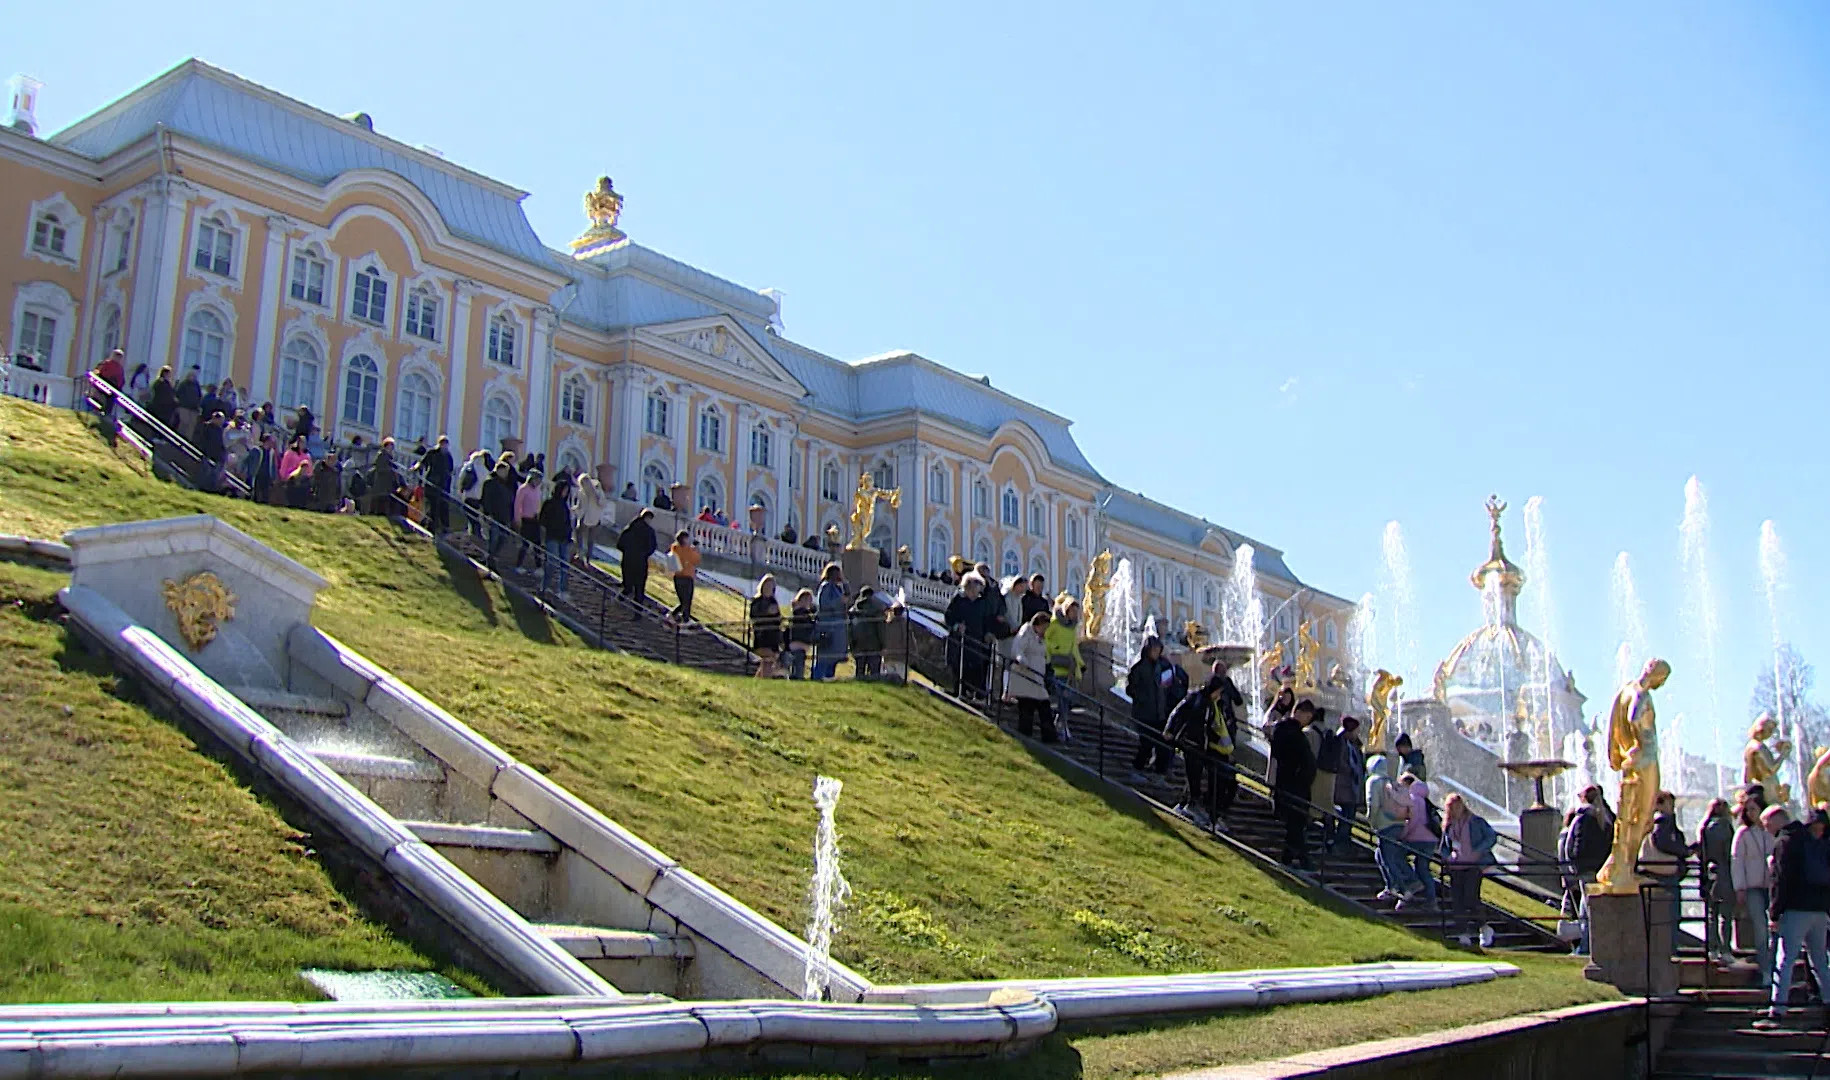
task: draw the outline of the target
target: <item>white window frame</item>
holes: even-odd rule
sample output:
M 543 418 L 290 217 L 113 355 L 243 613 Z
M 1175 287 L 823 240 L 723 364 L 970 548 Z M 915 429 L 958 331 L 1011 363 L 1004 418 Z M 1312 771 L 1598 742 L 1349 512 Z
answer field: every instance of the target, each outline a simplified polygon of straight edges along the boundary
M 38 308 L 28 308 L 23 313 L 15 333 L 12 352 L 17 355 L 29 355 L 37 362 L 48 368 L 54 361 L 61 330 L 58 314 Z
M 935 574 L 949 567 L 948 559 L 951 554 L 951 531 L 944 522 L 936 522 L 929 528 L 927 570 Z
M 190 249 L 187 255 L 187 266 L 191 272 L 232 281 L 238 281 L 243 245 L 243 230 L 236 225 L 234 213 L 225 209 L 212 208 L 199 213 L 192 232 Z M 226 266 L 218 265 L 223 261 L 221 249 L 225 241 L 227 245 Z M 199 265 L 199 258 L 207 252 L 209 265 Z M 206 238 L 210 244 L 206 250 Z
M 761 534 L 765 536 L 771 535 L 774 521 L 774 512 L 773 501 L 766 492 L 759 489 L 753 489 L 743 510 L 743 519 L 742 524 L 745 529 L 750 528 L 749 513 L 749 507 L 760 505 L 764 512 L 761 528 Z
M 896 488 L 897 472 L 895 464 L 887 460 L 880 460 L 872 470 L 873 483 L 880 489 L 888 490 Z
M 1029 565 L 1029 574 L 1032 578 L 1038 573 L 1042 574 L 1045 580 L 1045 585 L 1050 576 L 1050 570 L 1047 557 L 1039 552 L 1032 555 Z
M 494 453 L 500 452 L 502 438 L 519 438 L 518 410 L 512 397 L 504 392 L 486 393 L 480 414 L 479 433 L 480 445 Z M 502 417 L 491 416 L 491 406 L 501 404 L 507 406 Z M 491 446 L 492 425 L 494 429 L 494 447 Z M 505 424 L 496 421 L 505 418 Z
M 722 456 L 725 451 L 725 415 L 718 406 L 709 404 L 699 410 L 696 426 L 696 446 L 700 451 Z
M 394 414 L 393 435 L 400 442 L 426 441 L 429 446 L 435 435 L 439 413 L 440 389 L 438 380 L 423 370 L 408 368 L 400 373 L 397 386 Z M 418 430 L 407 412 L 415 405 L 415 398 L 424 396 L 423 430 Z M 411 380 L 419 380 L 427 389 L 421 396 L 411 386 Z
M 1021 528 L 1022 499 L 1015 486 L 1006 484 L 999 497 L 999 523 L 1005 528 Z
M 995 553 L 989 538 L 981 535 L 975 539 L 973 547 L 973 556 L 972 560 L 975 566 L 980 563 L 989 565 Z
M 506 311 L 492 312 L 486 322 L 485 337 L 485 356 L 491 362 L 510 369 L 518 369 L 522 334 L 519 321 Z
M 1006 578 L 1022 574 L 1022 563 L 1020 555 L 1015 548 L 1005 548 L 999 566 L 999 576 Z
M 1145 587 L 1147 592 L 1155 592 L 1159 590 L 1160 577 L 1155 565 L 1146 566 L 1145 573 Z
M 765 424 L 760 422 L 751 428 L 749 460 L 750 466 L 767 469 L 772 468 L 774 459 L 773 434 Z
M 992 516 L 992 503 L 990 487 L 985 481 L 978 480 L 973 482 L 972 491 L 972 509 L 974 517 L 989 520 Z
M 358 348 L 345 357 L 339 381 L 337 420 L 340 427 L 353 426 L 368 432 L 377 432 L 382 410 L 382 363 L 365 348 Z M 352 397 L 352 381 L 356 382 L 355 391 L 356 416 L 350 416 Z M 364 396 L 366 391 L 367 416 L 363 415 Z
M 53 324 L 52 342 L 47 355 L 38 357 L 50 374 L 65 375 L 70 374 L 71 350 L 77 324 L 77 309 L 75 301 L 64 287 L 50 281 L 33 281 L 20 284 L 15 290 L 11 321 L 8 325 L 9 340 L 0 343 L 0 349 L 15 351 L 22 335 L 26 315 L 30 314 L 39 319 L 50 318 Z
M 352 262 L 345 299 L 345 317 L 357 323 L 387 330 L 396 295 L 395 278 L 380 259 L 372 255 Z M 375 318 L 374 311 L 376 304 L 374 294 L 377 284 L 381 292 L 381 318 Z M 358 292 L 362 291 L 365 279 L 370 282 L 365 300 L 358 301 Z M 362 311 L 358 312 L 358 302 L 362 303 Z
M 696 514 L 709 506 L 714 512 L 726 509 L 724 502 L 724 486 L 722 480 L 714 473 L 703 473 L 692 488 L 695 508 L 692 513 Z M 713 497 L 708 498 L 703 494 L 708 485 L 712 488 Z
M 64 268 L 73 268 L 80 265 L 83 240 L 86 229 L 86 219 L 61 191 L 46 198 L 32 203 L 25 219 L 23 253 L 26 257 Z M 56 219 L 56 225 L 63 233 L 62 248 L 39 247 L 36 242 L 39 225 L 52 216 Z
M 426 284 L 418 284 L 408 288 L 402 318 L 402 335 L 406 337 L 429 343 L 437 343 L 440 339 L 440 322 L 444 313 L 442 297 L 436 288 Z
M 944 506 L 949 504 L 949 475 L 943 463 L 935 462 L 928 467 L 928 500 L 931 504 Z
M 307 243 L 294 248 L 289 259 L 287 287 L 287 299 L 295 305 L 305 305 L 328 310 L 328 298 L 335 295 L 334 272 L 330 259 L 316 243 Z M 317 286 L 317 298 L 311 298 L 311 273 L 314 268 L 322 271 Z
M 821 493 L 822 499 L 830 501 L 839 501 L 844 497 L 843 480 L 843 473 L 837 462 L 826 462 L 821 469 Z
M 671 438 L 671 427 L 672 401 L 668 396 L 658 391 L 653 391 L 646 396 L 644 410 L 644 430 L 648 434 L 663 438 Z
M 107 274 L 119 273 L 128 269 L 131 262 L 135 223 L 135 218 L 131 214 L 121 213 L 117 225 L 112 226 L 109 232 L 109 240 L 114 248 L 113 259 Z M 108 255 L 104 251 L 104 259 Z
M 1048 514 L 1045 502 L 1037 497 L 1032 496 L 1028 504 L 1028 530 L 1031 536 L 1045 539 L 1048 535 Z
M 804 455 L 799 446 L 790 444 L 787 479 L 787 487 L 791 490 L 800 490 L 802 486 L 801 472 L 804 466 Z
M 1187 593 L 1187 584 L 1185 575 L 1179 572 L 1174 576 L 1173 583 L 1173 594 L 1174 598 L 1179 600 L 1186 599 Z
M 104 306 L 98 323 L 97 338 L 99 345 L 96 358 L 98 363 L 105 358 L 115 349 L 121 347 L 123 314 L 120 304 L 110 302 Z
M 180 379 L 195 363 L 199 368 L 199 381 L 204 386 L 218 383 L 233 370 L 233 321 L 211 305 L 199 305 L 185 315 L 180 342 L 180 363 L 177 369 Z M 213 372 L 207 362 L 212 359 L 208 351 L 211 335 L 219 338 L 219 349 L 213 359 L 217 366 Z M 201 322 L 207 319 L 215 324 L 214 332 Z
M 562 422 L 582 426 L 588 426 L 590 415 L 590 387 L 583 373 L 574 372 L 564 377 L 561 383 L 560 398 L 560 417 Z
M 322 343 L 304 335 L 295 334 L 289 337 L 281 348 L 277 369 L 275 406 L 281 410 L 294 411 L 302 404 L 310 408 L 315 416 L 321 418 L 323 414 L 322 399 L 326 361 L 326 351 Z M 316 368 L 311 397 L 304 400 L 299 392 L 299 376 L 303 374 L 303 366 L 308 363 Z M 287 393 L 287 367 L 289 363 L 297 367 L 292 379 L 292 393 Z M 300 356 L 294 346 L 304 346 L 312 352 L 310 357 Z
M 664 462 L 657 460 L 650 460 L 643 465 L 640 475 L 638 491 L 645 505 L 652 504 L 657 493 L 670 490 L 669 470 Z
M 72 262 L 68 251 L 69 237 L 69 225 L 54 211 L 46 211 L 35 218 L 32 223 L 31 247 L 36 253 Z

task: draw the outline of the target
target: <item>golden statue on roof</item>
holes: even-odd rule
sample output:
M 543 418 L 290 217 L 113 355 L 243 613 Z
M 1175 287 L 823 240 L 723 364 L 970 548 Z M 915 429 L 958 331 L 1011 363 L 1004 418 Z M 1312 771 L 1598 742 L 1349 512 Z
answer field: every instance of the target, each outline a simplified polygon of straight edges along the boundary
M 586 231 L 570 243 L 576 257 L 583 258 L 603 248 L 626 239 L 626 235 L 617 226 L 623 201 L 622 196 L 614 190 L 613 181 L 607 176 L 600 176 L 596 187 L 584 195 L 584 208 L 590 224 Z

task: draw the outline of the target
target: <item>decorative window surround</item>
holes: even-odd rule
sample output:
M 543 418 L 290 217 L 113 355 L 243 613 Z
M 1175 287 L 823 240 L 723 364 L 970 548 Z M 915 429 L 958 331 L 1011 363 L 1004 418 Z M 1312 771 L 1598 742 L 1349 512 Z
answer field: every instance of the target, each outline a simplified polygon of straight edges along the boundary
M 73 203 L 60 191 L 49 197 L 31 204 L 26 218 L 23 252 L 26 257 L 67 269 L 79 266 L 86 221 Z M 61 245 L 56 242 L 61 229 Z

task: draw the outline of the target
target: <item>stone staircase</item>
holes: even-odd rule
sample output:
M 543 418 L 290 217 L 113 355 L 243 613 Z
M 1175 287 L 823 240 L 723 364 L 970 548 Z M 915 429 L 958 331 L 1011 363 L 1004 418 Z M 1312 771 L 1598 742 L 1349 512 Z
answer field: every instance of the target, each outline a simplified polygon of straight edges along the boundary
M 649 602 L 634 605 L 621 596 L 618 583 L 600 570 L 571 565 L 567 593 L 542 593 L 540 568 L 530 565 L 516 568 L 504 557 L 494 572 L 504 584 L 537 599 L 555 611 L 572 628 L 609 649 L 652 660 L 728 674 L 747 675 L 754 672 L 758 661 L 740 644 L 708 628 L 691 623 L 675 627 L 665 620 L 657 606 Z M 480 573 L 488 573 L 486 546 L 466 531 L 447 532 L 437 538 L 438 543 L 474 565 Z
M 1708 1078 L 1792 1077 L 1797 1078 L 1830 1077 L 1830 1032 L 1823 1007 L 1802 1005 L 1803 993 L 1795 988 L 1794 1005 L 1780 1028 L 1772 1030 L 1755 1029 L 1752 1023 L 1763 1014 L 1765 996 L 1751 989 L 1711 991 L 1708 995 L 1693 995 L 1681 1009 L 1651 1072 L 1654 1080 L 1702 1080 Z
M 388 722 L 372 715 L 360 715 L 343 699 L 236 686 L 230 691 L 370 799 L 557 945 L 625 994 L 657 993 L 675 997 L 698 997 L 694 967 L 696 944 L 664 915 L 646 906 L 606 904 L 602 889 L 584 888 L 573 856 L 554 836 L 447 768 Z
M 1317 868 L 1314 872 L 1286 871 L 1309 884 L 1409 929 L 1454 940 L 1461 931 L 1450 924 L 1445 910 L 1418 903 L 1398 911 L 1393 901 L 1377 898 L 1384 886 L 1370 846 L 1357 839 L 1332 851 L 1322 850 L 1319 824 L 1311 824 L 1310 849 Z M 1052 746 L 1057 753 L 1167 809 L 1183 802 L 1187 790 L 1179 756 L 1167 774 L 1130 770 L 1140 737 L 1129 727 L 1098 716 L 1095 709 L 1075 709 L 1069 718 L 1074 740 Z M 1216 836 L 1267 867 L 1276 867 L 1284 833 L 1261 782 L 1265 761 L 1251 745 L 1240 746 L 1241 786 L 1231 810 L 1226 816 L 1227 829 Z M 1569 947 L 1547 930 L 1506 913 L 1489 903 L 1484 905 L 1486 923 L 1493 931 L 1493 948 L 1565 953 Z M 1501 886 L 1490 880 L 1485 888 L 1488 895 Z

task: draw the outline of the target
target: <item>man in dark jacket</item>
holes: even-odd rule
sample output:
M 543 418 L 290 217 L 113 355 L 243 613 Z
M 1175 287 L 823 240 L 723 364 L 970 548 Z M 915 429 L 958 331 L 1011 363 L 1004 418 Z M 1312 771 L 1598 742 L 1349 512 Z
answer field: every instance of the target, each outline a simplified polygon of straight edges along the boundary
M 947 646 L 948 671 L 958 674 L 959 679 L 956 691 L 962 699 L 983 695 L 985 691 L 988 642 L 991 632 L 988 607 L 983 602 L 985 582 L 978 574 L 968 574 L 949 601 L 944 617 L 948 633 Z
M 1028 624 L 1037 614 L 1051 612 L 1051 604 L 1046 591 L 1046 580 L 1043 574 L 1038 573 L 1031 576 L 1027 584 L 1027 590 L 1023 595 L 1021 602 L 1021 617 L 1024 624 Z
M 425 453 L 418 462 L 425 487 L 425 498 L 434 533 L 442 533 L 449 530 L 449 505 L 451 481 L 455 470 L 455 461 L 449 449 L 449 438 L 441 435 L 434 446 Z
M 540 509 L 539 515 L 546 558 L 543 563 L 541 588 L 543 593 L 566 594 L 569 586 L 569 561 L 574 525 L 570 502 L 571 486 L 568 479 L 563 476 L 556 481 Z
M 1769 912 L 1769 927 L 1778 938 L 1778 958 L 1774 968 L 1768 1016 L 1756 1023 L 1756 1027 L 1776 1027 L 1785 1013 L 1791 992 L 1794 970 L 1802 951 L 1808 958 L 1822 994 L 1830 984 L 1830 959 L 1826 955 L 1826 932 L 1830 919 L 1830 843 L 1824 839 L 1830 819 L 1822 809 L 1813 811 L 1807 822 L 1790 822 L 1781 829 L 1771 860 L 1775 873 Z
M 193 440 L 202 405 L 202 389 L 199 379 L 199 367 L 194 364 L 177 385 L 175 397 L 178 435 L 188 441 Z
M 1131 719 L 1140 737 L 1133 761 L 1133 769 L 1141 773 L 1153 767 L 1159 775 L 1169 773 L 1173 751 L 1162 738 L 1170 707 L 1166 700 L 1165 690 L 1171 678 L 1168 663 L 1163 658 L 1163 643 L 1155 636 L 1147 638 L 1137 660 L 1127 672 L 1126 693 L 1130 700 Z
M 491 475 L 482 485 L 481 508 L 489 527 L 486 552 L 488 565 L 492 570 L 496 568 L 498 552 L 507 544 L 512 533 L 515 494 L 517 486 L 511 465 L 505 461 L 499 461 Z
M 398 506 L 397 499 L 402 485 L 398 465 L 394 457 L 395 442 L 392 437 L 382 439 L 370 472 L 368 487 L 368 513 L 385 516 L 404 513 L 404 507 Z M 511 491 L 511 514 L 512 518 L 512 495 Z
M 888 606 L 875 595 L 874 586 L 866 585 L 861 587 L 851 609 L 850 645 L 854 659 L 857 679 L 881 677 L 885 640 L 887 628 L 886 617 Z
M 621 556 L 621 592 L 625 599 L 638 608 L 631 618 L 640 618 L 639 609 L 644 603 L 650 559 L 658 548 L 658 542 L 652 525 L 653 511 L 644 507 L 618 537 L 617 546 Z
M 1638 860 L 1638 870 L 1658 886 L 1649 893 L 1650 902 L 1663 909 L 1660 917 L 1672 926 L 1674 948 L 1681 914 L 1681 883 L 1687 872 L 1691 849 L 1677 823 L 1675 811 L 1675 795 L 1662 790 L 1655 795 L 1653 820 Z
M 1316 707 L 1312 701 L 1305 699 L 1297 704 L 1292 713 L 1274 724 L 1270 738 L 1270 751 L 1275 770 L 1273 797 L 1275 813 L 1284 826 L 1284 840 L 1280 861 L 1293 868 L 1310 869 L 1306 839 L 1309 811 L 1305 801 L 1310 796 L 1316 773 L 1316 761 L 1305 730 L 1315 717 Z

